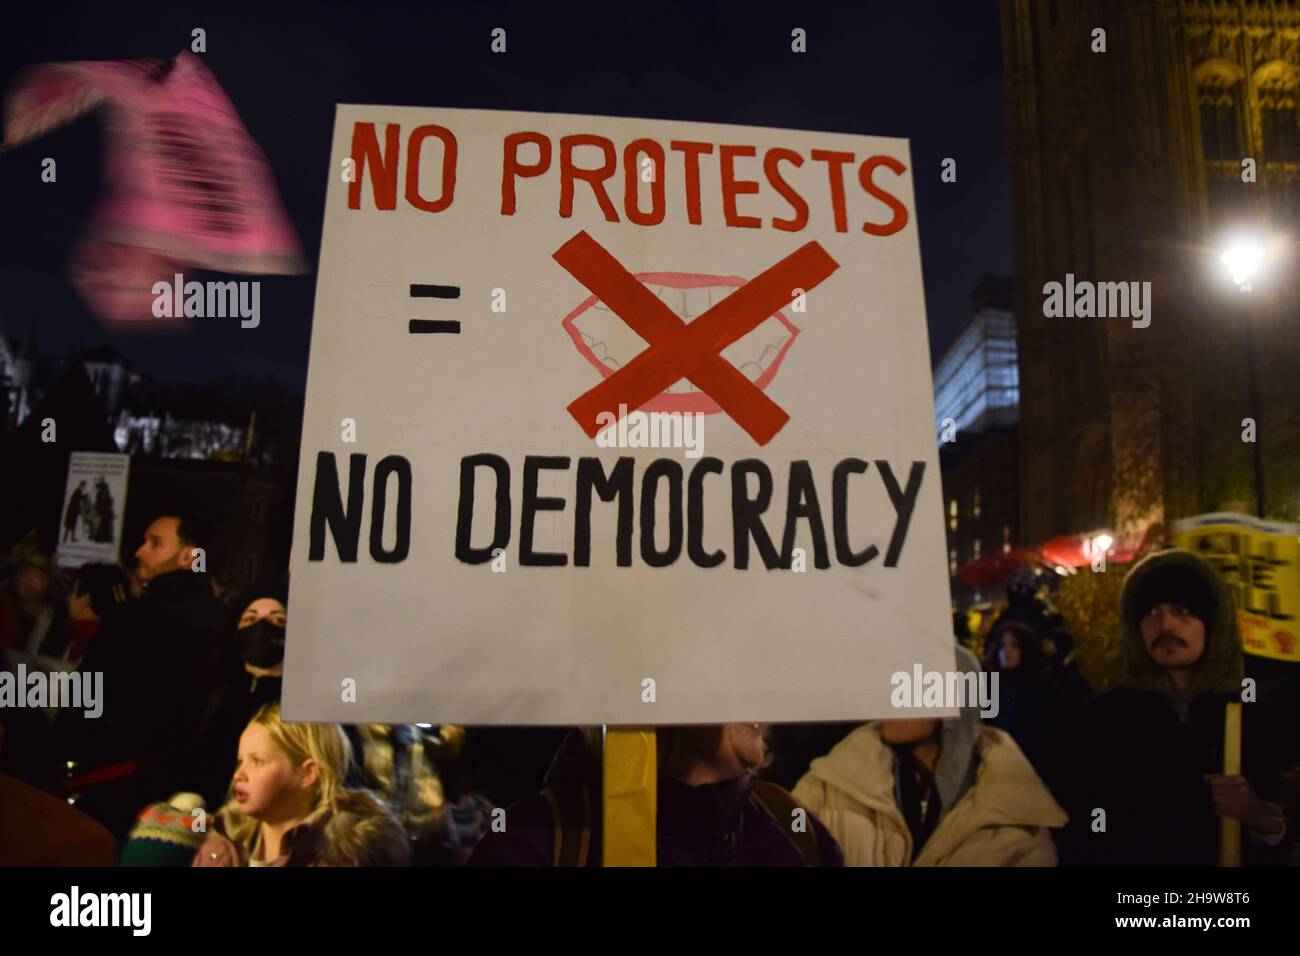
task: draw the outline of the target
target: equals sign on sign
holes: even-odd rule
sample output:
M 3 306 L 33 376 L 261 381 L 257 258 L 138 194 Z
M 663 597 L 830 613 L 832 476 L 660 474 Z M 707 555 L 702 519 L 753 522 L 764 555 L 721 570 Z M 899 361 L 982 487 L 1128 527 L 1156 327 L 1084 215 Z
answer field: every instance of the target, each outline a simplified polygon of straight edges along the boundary
M 408 326 L 409 334 L 426 333 L 444 333 L 459 334 L 461 330 L 460 322 L 452 320 L 436 320 L 410 319 Z M 409 293 L 412 298 L 458 299 L 460 295 L 460 287 L 454 286 L 423 284 L 411 284 Z

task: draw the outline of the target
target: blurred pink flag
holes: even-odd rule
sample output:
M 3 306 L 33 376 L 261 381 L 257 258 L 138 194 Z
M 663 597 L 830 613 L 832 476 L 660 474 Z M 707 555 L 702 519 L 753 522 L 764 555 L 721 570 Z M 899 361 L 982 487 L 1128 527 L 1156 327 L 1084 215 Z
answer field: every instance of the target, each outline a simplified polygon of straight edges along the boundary
M 172 62 L 151 60 L 52 63 L 31 67 L 20 74 L 6 101 L 6 127 L 0 149 L 15 146 L 69 122 L 93 107 L 104 107 L 106 191 L 98 201 L 86 233 L 74 251 L 69 274 L 90 308 L 104 318 L 119 322 L 154 322 L 152 286 L 189 267 L 232 273 L 292 274 L 306 271 L 298 238 L 281 204 L 267 162 L 214 77 L 198 57 L 183 51 Z

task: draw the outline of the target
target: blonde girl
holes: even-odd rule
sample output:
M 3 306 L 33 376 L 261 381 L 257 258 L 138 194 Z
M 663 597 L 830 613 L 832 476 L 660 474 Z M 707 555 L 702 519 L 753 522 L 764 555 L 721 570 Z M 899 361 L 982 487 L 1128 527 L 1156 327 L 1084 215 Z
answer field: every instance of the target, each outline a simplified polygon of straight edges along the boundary
M 278 705 L 268 704 L 257 711 L 241 736 L 229 800 L 213 821 L 213 831 L 195 857 L 194 866 L 376 866 L 409 864 L 409 848 L 404 834 L 390 811 L 370 792 L 343 786 L 351 760 L 351 748 L 341 728 L 334 724 L 282 723 Z

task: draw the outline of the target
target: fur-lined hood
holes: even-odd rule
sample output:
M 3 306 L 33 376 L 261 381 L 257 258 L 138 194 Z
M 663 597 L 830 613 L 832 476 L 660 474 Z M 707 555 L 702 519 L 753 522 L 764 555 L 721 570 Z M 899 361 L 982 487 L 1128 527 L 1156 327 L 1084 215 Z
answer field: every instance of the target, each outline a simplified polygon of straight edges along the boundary
M 1120 615 L 1123 640 L 1123 685 L 1137 689 L 1157 691 L 1173 697 L 1174 687 L 1166 672 L 1152 661 L 1142 637 L 1137 616 L 1136 600 L 1142 583 L 1153 571 L 1172 566 L 1182 566 L 1192 571 L 1202 580 L 1214 604 L 1213 620 L 1206 627 L 1206 648 L 1193 676 L 1192 697 L 1207 693 L 1240 694 L 1244 675 L 1243 651 L 1237 624 L 1237 614 L 1232 594 L 1211 566 L 1191 551 L 1170 549 L 1153 554 L 1136 564 L 1127 575 L 1122 590 Z

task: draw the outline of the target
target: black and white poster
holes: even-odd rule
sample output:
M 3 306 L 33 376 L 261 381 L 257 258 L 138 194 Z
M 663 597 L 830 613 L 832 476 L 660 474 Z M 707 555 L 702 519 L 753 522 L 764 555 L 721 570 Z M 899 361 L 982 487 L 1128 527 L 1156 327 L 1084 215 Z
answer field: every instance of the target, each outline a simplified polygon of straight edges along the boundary
M 59 534 L 58 556 L 60 565 L 65 568 L 75 568 L 87 563 L 96 562 L 116 563 L 118 559 L 129 473 L 130 455 L 119 454 L 73 452 L 70 459 Z

